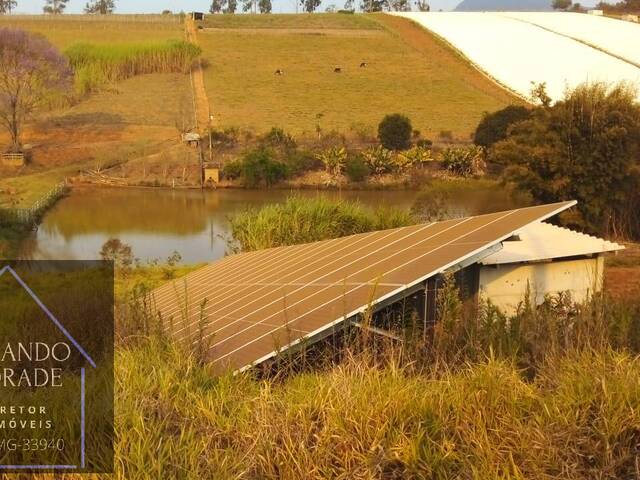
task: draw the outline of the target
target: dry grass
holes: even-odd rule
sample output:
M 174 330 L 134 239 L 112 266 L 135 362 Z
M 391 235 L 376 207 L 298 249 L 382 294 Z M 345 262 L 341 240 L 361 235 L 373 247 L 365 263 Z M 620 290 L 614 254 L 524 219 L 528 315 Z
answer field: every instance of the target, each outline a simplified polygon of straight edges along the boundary
M 219 16 L 214 19 L 217 29 L 200 31 L 199 39 L 209 66 L 205 71 L 205 82 L 217 125 L 250 128 L 262 133 L 274 126 L 280 126 L 295 134 L 314 133 L 318 122 L 324 131 L 337 130 L 348 134 L 355 129 L 372 130 L 386 113 L 403 112 L 413 120 L 414 126 L 427 136 L 435 137 L 440 131 L 449 130 L 459 137 L 467 139 L 484 112 L 498 109 L 516 100 L 484 77 L 427 32 L 405 20 L 385 16 L 341 15 L 326 18 L 340 20 L 340 33 L 336 34 L 330 29 L 338 27 L 334 22 L 314 23 L 313 29 L 324 28 L 323 33 L 316 31 L 306 34 L 299 29 L 308 16 L 256 16 L 243 19 L 239 16 Z M 359 32 L 364 25 L 370 27 L 377 34 L 363 36 Z M 284 69 L 284 76 L 274 76 L 275 69 Z M 334 66 L 342 66 L 342 74 L 333 73 Z M 368 68 L 358 68 L 362 61 L 368 62 Z M 349 35 L 348 25 L 353 27 L 353 34 Z M 267 30 L 278 27 L 276 34 Z

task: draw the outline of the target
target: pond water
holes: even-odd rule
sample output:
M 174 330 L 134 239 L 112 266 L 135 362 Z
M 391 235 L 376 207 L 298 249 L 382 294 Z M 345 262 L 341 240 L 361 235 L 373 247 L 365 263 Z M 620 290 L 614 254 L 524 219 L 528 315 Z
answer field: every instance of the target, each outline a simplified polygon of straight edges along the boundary
M 175 251 L 181 254 L 183 263 L 207 262 L 222 257 L 227 249 L 225 238 L 229 237 L 228 216 L 248 207 L 283 201 L 293 192 L 286 190 L 190 190 L 79 188 L 58 202 L 45 216 L 40 226 L 22 245 L 22 257 L 36 259 L 96 259 L 103 244 L 110 238 L 117 238 L 131 246 L 135 257 L 143 261 L 164 260 Z M 325 196 L 359 201 L 368 206 L 393 205 L 410 209 L 417 194 L 410 191 L 324 191 L 302 190 L 294 193 L 304 197 Z
M 282 202 L 294 192 L 286 190 L 195 190 L 86 188 L 77 188 L 67 197 L 59 201 L 45 216 L 40 226 L 22 245 L 22 257 L 34 259 L 96 259 L 103 244 L 110 238 L 117 238 L 131 246 L 135 257 L 143 261 L 164 260 L 176 250 L 181 256 L 184 263 L 208 262 L 224 256 L 230 232 L 228 220 L 229 216 L 248 207 L 258 207 L 267 203 Z M 437 210 L 446 217 L 497 211 L 515 207 L 511 196 L 499 190 L 485 186 L 456 192 L 435 203 Z M 329 191 L 299 190 L 294 194 L 305 197 L 322 196 L 360 201 L 364 205 L 374 207 L 385 205 L 408 209 L 416 204 L 427 211 L 434 206 L 430 200 L 439 196 L 412 191 Z M 429 207 L 424 208 L 425 200 Z

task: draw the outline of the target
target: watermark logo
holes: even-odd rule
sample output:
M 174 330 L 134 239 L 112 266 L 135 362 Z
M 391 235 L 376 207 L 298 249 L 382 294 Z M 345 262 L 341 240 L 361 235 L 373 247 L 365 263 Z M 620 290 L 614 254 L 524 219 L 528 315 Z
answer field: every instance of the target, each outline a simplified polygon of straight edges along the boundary
M 0 265 L 0 473 L 21 472 L 52 472 L 109 473 L 113 471 L 113 346 L 114 342 L 113 301 L 113 268 L 111 263 L 98 261 L 18 261 Z

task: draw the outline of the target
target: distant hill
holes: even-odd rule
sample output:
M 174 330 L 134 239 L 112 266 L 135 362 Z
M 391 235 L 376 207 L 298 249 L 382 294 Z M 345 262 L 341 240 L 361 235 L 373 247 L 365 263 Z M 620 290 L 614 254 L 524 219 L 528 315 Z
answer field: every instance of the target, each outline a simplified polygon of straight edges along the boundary
M 551 0 L 464 0 L 455 7 L 455 11 L 552 11 Z

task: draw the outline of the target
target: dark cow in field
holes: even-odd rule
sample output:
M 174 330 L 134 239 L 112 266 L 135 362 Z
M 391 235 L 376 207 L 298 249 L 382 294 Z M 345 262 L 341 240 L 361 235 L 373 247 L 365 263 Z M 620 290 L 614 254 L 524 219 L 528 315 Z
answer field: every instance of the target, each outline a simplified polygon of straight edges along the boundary
M 284 70 L 280 69 L 277 69 L 274 73 L 274 75 L 280 75 L 278 76 L 284 75 Z
M 365 62 L 361 62 L 360 67 L 361 68 L 365 68 L 369 65 Z
M 333 71 L 335 72 L 333 73 L 342 73 L 342 68 L 338 66 L 336 66 Z

